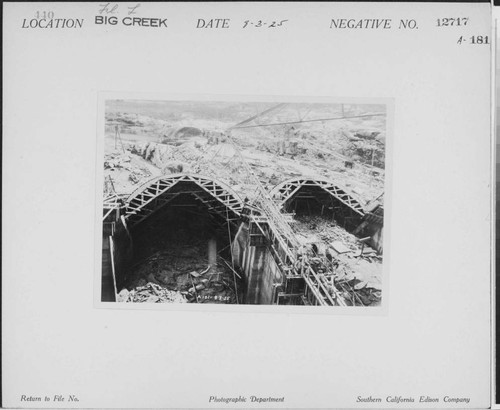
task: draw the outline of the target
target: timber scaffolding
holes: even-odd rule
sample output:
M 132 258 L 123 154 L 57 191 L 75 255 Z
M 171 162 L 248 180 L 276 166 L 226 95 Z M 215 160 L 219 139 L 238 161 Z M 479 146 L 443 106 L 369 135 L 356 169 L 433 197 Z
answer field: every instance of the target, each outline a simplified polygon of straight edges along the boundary
M 301 253 L 301 246 L 285 216 L 280 210 L 280 203 L 273 200 L 271 196 L 262 185 L 254 172 L 244 158 L 234 141 L 229 138 L 237 156 L 249 176 L 257 187 L 257 195 L 252 204 L 262 213 L 250 212 L 250 233 L 254 224 L 266 239 L 268 247 L 279 268 L 284 275 L 285 279 L 281 293 L 278 288 L 275 300 L 276 304 L 282 304 L 281 301 L 286 299 L 293 300 L 299 298 L 302 303 L 308 305 L 333 306 L 347 306 L 346 302 L 332 280 L 327 277 L 331 275 L 320 274 L 313 269 L 306 256 Z M 296 283 L 297 279 L 303 279 L 306 285 L 305 291 L 296 293 Z M 323 266 L 331 265 L 324 257 Z M 363 211 L 360 206 L 356 211 L 362 215 Z
M 285 276 L 285 282 L 282 286 L 282 290 L 277 292 L 276 299 L 276 304 L 296 304 L 294 303 L 286 303 L 285 300 L 300 300 L 302 304 L 310 305 L 333 306 L 346 306 L 346 303 L 336 286 L 328 279 L 328 275 L 317 273 L 304 256 L 299 251 L 300 247 L 293 236 L 287 236 L 285 232 L 281 231 L 275 220 L 262 216 L 252 215 L 250 219 L 250 232 L 253 232 L 252 225 L 255 225 L 262 234 L 267 239 L 267 245 L 277 263 L 279 268 Z M 305 291 L 300 291 L 300 286 L 295 282 L 299 279 L 303 279 L 306 285 Z M 329 262 L 325 259 L 324 267 Z

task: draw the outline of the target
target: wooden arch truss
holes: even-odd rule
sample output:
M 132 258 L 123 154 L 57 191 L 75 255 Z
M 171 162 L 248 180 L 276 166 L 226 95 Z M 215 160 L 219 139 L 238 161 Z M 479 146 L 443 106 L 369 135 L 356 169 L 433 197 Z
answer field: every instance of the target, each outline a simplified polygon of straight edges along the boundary
M 232 189 L 220 182 L 206 176 L 185 174 L 173 174 L 155 178 L 145 183 L 131 194 L 127 199 L 125 205 L 125 217 L 131 227 L 147 218 L 153 213 L 177 197 L 182 194 L 189 194 L 195 197 L 195 199 L 206 206 L 209 212 L 218 214 L 223 217 L 232 220 L 239 219 L 243 207 L 243 203 Z

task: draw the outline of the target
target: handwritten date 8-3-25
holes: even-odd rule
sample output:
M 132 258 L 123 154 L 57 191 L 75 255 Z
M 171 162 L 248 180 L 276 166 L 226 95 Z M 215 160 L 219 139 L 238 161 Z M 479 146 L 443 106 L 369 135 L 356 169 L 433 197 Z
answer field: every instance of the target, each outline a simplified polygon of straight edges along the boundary
M 440 27 L 462 26 L 466 26 L 470 18 L 466 17 L 459 17 L 457 18 L 438 18 L 437 21 L 437 26 Z
M 283 26 L 284 23 L 288 21 L 289 20 L 282 20 L 267 22 L 260 20 L 257 21 L 245 20 L 243 24 L 243 28 L 249 27 L 250 26 L 258 28 L 261 27 L 269 27 L 267 28 L 279 27 Z

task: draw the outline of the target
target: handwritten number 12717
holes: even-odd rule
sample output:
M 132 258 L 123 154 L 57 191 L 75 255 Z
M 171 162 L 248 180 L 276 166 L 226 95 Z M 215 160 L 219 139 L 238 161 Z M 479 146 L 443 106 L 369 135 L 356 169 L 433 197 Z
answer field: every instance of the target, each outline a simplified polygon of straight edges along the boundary
M 466 17 L 462 17 L 460 18 L 441 18 L 437 19 L 437 26 L 440 27 L 461 26 L 466 26 L 470 18 Z

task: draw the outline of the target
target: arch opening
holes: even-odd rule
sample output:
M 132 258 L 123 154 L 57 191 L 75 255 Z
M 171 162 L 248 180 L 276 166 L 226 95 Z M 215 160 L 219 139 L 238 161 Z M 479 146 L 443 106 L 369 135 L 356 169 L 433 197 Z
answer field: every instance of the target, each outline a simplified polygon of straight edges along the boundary
M 297 189 L 295 193 L 286 200 L 283 205 L 283 210 L 288 213 L 292 213 L 296 219 L 319 218 L 336 224 L 350 232 L 355 230 L 361 220 L 361 216 L 321 187 L 314 185 L 303 185 Z
M 369 237 L 362 236 L 366 231 L 358 229 L 364 220 L 365 213 L 359 202 L 344 190 L 327 181 L 308 179 L 288 181 L 276 187 L 273 193 L 275 199 L 279 202 L 282 212 L 290 214 L 292 218 L 292 227 L 301 246 L 300 252 L 317 274 L 332 278 L 348 305 L 375 306 L 380 303 L 381 256 L 376 254 L 377 249 L 371 248 L 368 244 Z M 353 296 L 348 290 L 355 286 L 365 289 L 363 295 Z
M 193 179 L 188 176 L 179 176 L 168 179 L 171 185 L 153 198 L 143 194 L 152 187 L 158 191 L 158 181 L 154 181 L 136 192 L 129 198 L 126 218 L 130 223 L 129 229 L 133 244 L 130 266 L 126 271 L 118 290 L 130 297 L 130 293 L 138 294 L 143 286 L 158 286 L 162 297 L 167 293 L 162 290 L 168 290 L 173 302 L 208 303 L 236 303 L 240 300 L 244 290 L 243 282 L 232 269 L 231 248 L 239 224 L 239 199 L 212 180 L 204 179 Z M 139 197 L 145 202 L 141 208 L 137 206 Z M 207 191 L 208 184 L 214 188 L 213 194 Z
M 312 217 L 318 217 L 336 224 L 352 233 L 358 226 L 364 213 L 361 204 L 349 194 L 342 189 L 328 181 L 324 180 L 306 179 L 296 179 L 287 181 L 275 187 L 272 194 L 279 202 L 279 205 L 284 212 L 293 214 L 295 218 Z

